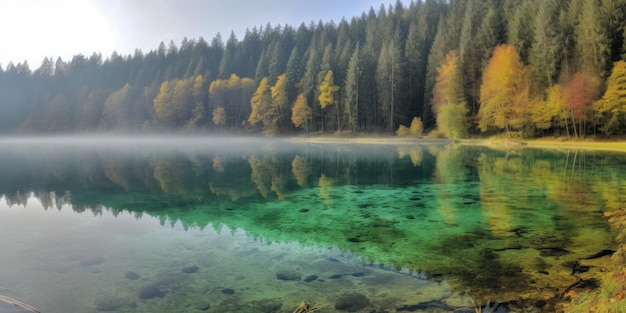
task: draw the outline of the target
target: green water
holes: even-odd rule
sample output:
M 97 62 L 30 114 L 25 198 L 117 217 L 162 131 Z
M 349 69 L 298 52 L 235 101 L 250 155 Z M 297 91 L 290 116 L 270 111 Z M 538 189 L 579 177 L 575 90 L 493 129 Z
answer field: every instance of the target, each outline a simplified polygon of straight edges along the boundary
M 602 213 L 622 206 L 626 198 L 626 155 L 591 152 L 551 152 L 531 149 L 500 151 L 482 147 L 437 144 L 391 145 L 349 145 L 233 139 L 226 141 L 172 138 L 144 140 L 80 139 L 56 140 L 0 140 L 0 294 L 31 304 L 44 312 L 292 312 L 302 300 L 324 306 L 320 312 L 343 312 L 335 307 L 346 294 L 361 294 L 369 301 L 356 312 L 447 312 L 474 309 L 473 303 L 504 302 L 500 309 L 549 311 L 559 295 L 579 278 L 590 279 L 602 272 L 602 266 L 593 266 L 586 272 L 572 274 L 573 264 L 601 250 L 614 248 L 614 237 Z M 16 307 L 0 302 L 0 312 L 25 312 Z

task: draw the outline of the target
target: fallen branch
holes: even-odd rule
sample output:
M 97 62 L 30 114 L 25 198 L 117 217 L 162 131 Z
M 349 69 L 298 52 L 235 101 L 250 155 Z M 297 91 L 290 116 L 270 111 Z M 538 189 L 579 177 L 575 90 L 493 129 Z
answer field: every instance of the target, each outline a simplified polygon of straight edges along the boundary
M 15 299 L 5 296 L 0 295 L 0 301 L 22 308 L 31 312 L 37 313 L 41 313 L 42 312 L 32 306 Z

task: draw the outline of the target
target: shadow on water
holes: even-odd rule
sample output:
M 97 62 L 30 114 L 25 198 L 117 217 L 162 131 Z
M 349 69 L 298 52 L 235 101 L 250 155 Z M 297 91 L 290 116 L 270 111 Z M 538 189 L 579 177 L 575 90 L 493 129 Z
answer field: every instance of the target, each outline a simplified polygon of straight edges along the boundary
M 214 141 L 197 138 L 189 142 L 177 140 L 121 141 L 101 141 L 95 146 L 79 141 L 53 145 L 46 141 L 6 142 L 0 156 L 0 193 L 9 205 L 26 205 L 33 194 L 46 210 L 69 204 L 75 212 L 112 213 L 116 215 L 129 212 L 139 219 L 143 216 L 155 217 L 163 225 L 182 225 L 183 229 L 242 229 L 249 237 L 269 243 L 297 243 L 306 247 L 334 248 L 356 257 L 364 264 L 435 281 L 446 281 L 455 292 L 469 295 L 481 303 L 493 301 L 534 305 L 546 309 L 565 289 L 584 275 L 585 280 L 602 270 L 596 267 L 573 276 L 572 266 L 582 258 L 614 245 L 601 212 L 624 201 L 613 193 L 615 186 L 624 186 L 618 171 L 622 155 L 580 152 L 573 155 L 535 150 L 497 151 L 475 147 L 452 145 L 348 145 L 270 142 L 251 140 Z

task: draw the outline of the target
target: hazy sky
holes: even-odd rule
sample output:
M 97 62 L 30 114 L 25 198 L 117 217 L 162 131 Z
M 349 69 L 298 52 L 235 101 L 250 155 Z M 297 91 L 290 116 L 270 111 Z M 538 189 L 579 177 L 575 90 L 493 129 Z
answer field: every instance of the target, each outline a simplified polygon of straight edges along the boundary
M 128 54 L 139 48 L 146 52 L 156 48 L 161 40 L 167 44 L 172 39 L 178 46 L 184 37 L 193 38 L 203 37 L 209 42 L 219 31 L 226 42 L 232 29 L 241 41 L 246 28 L 266 25 L 269 21 L 273 26 L 287 24 L 297 27 L 302 21 L 308 25 L 310 21 L 340 21 L 343 16 L 349 19 L 373 7 L 377 12 L 382 2 L 387 6 L 396 0 L 118 0 L 0 0 L 0 63 L 4 69 L 10 60 L 16 64 L 27 59 L 32 70 L 37 69 L 45 56 L 56 58 L 60 56 L 66 61 L 76 54 L 90 55 L 94 52 L 101 52 L 106 59 L 114 49 L 123 54 Z

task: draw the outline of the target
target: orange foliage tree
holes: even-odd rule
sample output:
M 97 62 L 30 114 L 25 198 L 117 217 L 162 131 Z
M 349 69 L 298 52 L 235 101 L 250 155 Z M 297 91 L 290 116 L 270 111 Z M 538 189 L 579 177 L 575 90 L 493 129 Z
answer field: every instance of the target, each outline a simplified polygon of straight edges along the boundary
M 590 111 L 590 106 L 593 100 L 597 97 L 600 86 L 600 79 L 592 74 L 576 72 L 564 90 L 569 112 L 569 117 L 573 126 L 574 134 L 577 137 L 581 136 Z

